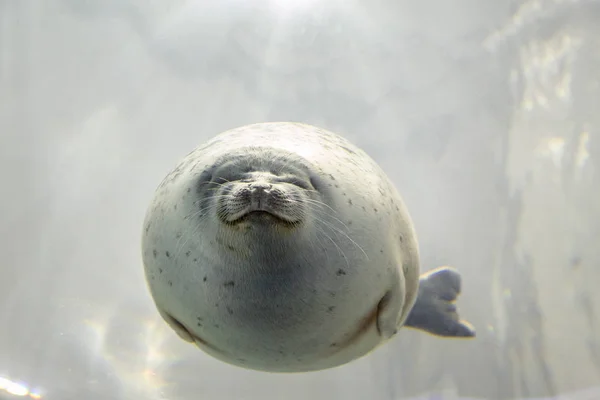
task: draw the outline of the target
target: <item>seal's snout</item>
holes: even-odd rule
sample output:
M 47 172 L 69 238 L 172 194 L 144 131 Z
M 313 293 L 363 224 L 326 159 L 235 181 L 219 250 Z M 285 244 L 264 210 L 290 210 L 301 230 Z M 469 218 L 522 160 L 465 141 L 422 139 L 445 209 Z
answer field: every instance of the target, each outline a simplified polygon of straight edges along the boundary
M 255 211 L 265 211 L 265 204 L 268 200 L 272 188 L 272 184 L 264 182 L 255 182 L 248 184 L 248 190 L 247 194 L 249 197 L 249 204 L 250 210 Z
M 296 225 L 304 219 L 304 208 L 303 195 L 300 187 L 286 182 L 280 182 L 262 178 L 255 180 L 243 180 L 232 182 L 224 188 L 223 195 L 219 197 L 217 212 L 223 221 L 229 224 L 236 224 L 243 221 L 249 221 L 248 218 L 257 223 L 266 223 L 270 225 L 283 223 Z
M 271 183 L 265 182 L 253 182 L 248 185 L 250 190 L 254 193 L 259 193 L 266 192 L 272 189 L 273 185 Z
M 273 185 L 267 182 L 253 182 L 248 185 L 249 205 L 249 211 L 267 211 L 271 208 L 270 203 L 272 197 L 277 198 L 276 192 L 272 192 Z

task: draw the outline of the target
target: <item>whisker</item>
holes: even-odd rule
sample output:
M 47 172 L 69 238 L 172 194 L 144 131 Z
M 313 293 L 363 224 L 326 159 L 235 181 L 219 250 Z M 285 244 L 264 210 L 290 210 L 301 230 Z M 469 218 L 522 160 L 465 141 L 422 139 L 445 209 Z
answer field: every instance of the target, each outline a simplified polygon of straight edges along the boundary
M 202 219 L 198 223 L 194 224 L 192 229 L 184 232 L 178 240 L 176 244 L 175 259 L 179 257 L 183 249 L 193 235 L 197 233 L 201 225 Z M 197 216 L 202 214 L 206 211 L 210 209 L 214 206 L 211 200 L 223 198 L 230 197 L 232 195 L 213 195 L 206 199 L 210 203 L 206 206 L 198 209 L 193 212 L 186 215 L 183 219 L 192 219 Z M 194 202 L 194 204 L 198 204 L 202 201 L 199 200 Z
M 361 246 L 353 239 L 346 233 L 343 230 L 336 227 L 331 223 L 326 221 L 323 219 L 317 217 L 319 216 L 317 210 L 312 209 L 315 213 L 315 221 L 316 221 L 324 225 L 330 229 L 343 236 L 347 239 L 363 253 L 367 260 L 369 260 L 369 256 Z M 331 215 L 327 216 L 333 219 L 344 227 L 344 229 L 349 230 L 348 226 L 339 219 Z
M 341 254 L 345 261 L 348 268 L 350 267 L 349 261 L 347 257 L 344 252 L 336 242 L 330 235 L 328 235 L 326 231 L 322 229 L 320 229 L 320 233 L 324 235 L 336 248 L 340 254 Z

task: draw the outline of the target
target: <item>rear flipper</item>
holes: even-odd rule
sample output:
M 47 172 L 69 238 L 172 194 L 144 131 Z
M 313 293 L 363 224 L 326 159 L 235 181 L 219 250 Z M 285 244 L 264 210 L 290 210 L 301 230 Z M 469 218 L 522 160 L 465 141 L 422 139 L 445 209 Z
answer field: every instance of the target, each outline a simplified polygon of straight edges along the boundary
M 457 271 L 448 267 L 441 267 L 421 275 L 417 300 L 403 326 L 423 330 L 432 334 L 445 337 L 475 337 L 475 330 L 471 324 L 466 321 L 460 319 L 454 302 L 461 291 L 461 277 Z

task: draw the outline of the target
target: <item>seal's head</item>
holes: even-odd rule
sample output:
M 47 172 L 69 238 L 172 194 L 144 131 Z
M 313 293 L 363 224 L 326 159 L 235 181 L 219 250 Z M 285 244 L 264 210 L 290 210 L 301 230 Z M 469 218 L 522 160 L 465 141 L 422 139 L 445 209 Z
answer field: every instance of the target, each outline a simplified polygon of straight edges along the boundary
M 318 178 L 307 163 L 296 155 L 284 154 L 280 151 L 262 148 L 245 148 L 242 152 L 218 159 L 200 175 L 196 187 L 196 204 L 201 216 L 207 219 L 199 223 L 218 224 L 221 237 L 230 240 L 241 231 L 245 233 L 243 239 L 249 247 L 265 246 L 268 241 L 276 240 L 280 242 L 283 238 L 301 234 L 302 229 L 313 222 L 314 209 L 322 204 L 322 195 L 318 189 Z M 260 236 L 260 242 L 252 243 L 248 236 L 251 231 Z

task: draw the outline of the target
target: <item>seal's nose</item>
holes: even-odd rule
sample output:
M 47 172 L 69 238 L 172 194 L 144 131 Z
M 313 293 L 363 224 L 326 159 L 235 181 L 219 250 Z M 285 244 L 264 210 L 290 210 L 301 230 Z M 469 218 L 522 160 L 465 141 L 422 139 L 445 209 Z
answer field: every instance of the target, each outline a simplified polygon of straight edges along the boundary
M 251 191 L 256 193 L 260 193 L 268 191 L 272 188 L 272 184 L 271 184 L 267 182 L 254 182 L 249 184 L 249 187 Z

